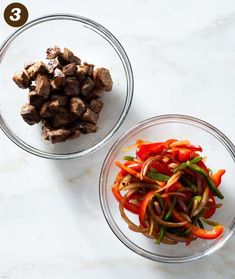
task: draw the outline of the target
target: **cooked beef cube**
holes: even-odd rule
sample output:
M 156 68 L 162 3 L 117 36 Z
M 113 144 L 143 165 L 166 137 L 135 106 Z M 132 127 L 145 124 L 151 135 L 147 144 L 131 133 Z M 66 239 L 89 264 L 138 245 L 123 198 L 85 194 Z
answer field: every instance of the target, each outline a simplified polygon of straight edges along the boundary
M 103 92 L 103 90 L 100 90 L 96 88 L 94 88 L 90 93 L 85 96 L 84 95 L 84 100 L 88 102 L 92 100 L 92 99 L 99 98 L 102 96 Z
M 78 95 L 80 90 L 79 85 L 79 83 L 77 79 L 70 77 L 72 78 L 67 78 L 66 85 L 64 87 L 64 91 L 65 95 L 70 96 L 74 96 Z
M 67 96 L 55 94 L 54 93 L 51 97 L 51 100 L 58 100 L 59 106 L 66 106 L 68 102 Z
M 81 81 L 85 80 L 86 76 L 86 73 L 78 69 L 77 69 L 75 73 L 75 76 L 79 82 L 83 82 Z
M 48 128 L 44 127 L 42 129 L 42 138 L 45 140 L 50 140 L 49 137 L 48 132 L 52 131 Z
M 35 63 L 27 69 L 27 73 L 30 78 L 30 79 L 34 79 L 37 75 L 39 73 L 47 73 L 47 68 L 45 64 L 41 61 L 39 61 Z
M 93 72 L 94 66 L 93 64 L 90 64 L 86 62 L 83 63 L 83 64 L 79 66 L 79 70 L 89 76 L 92 76 Z
M 46 75 L 42 74 L 38 74 L 36 79 L 36 83 L 35 92 L 39 95 L 43 96 L 44 99 L 48 98 L 50 94 L 50 83 Z
M 29 91 L 35 91 L 36 86 L 32 84 L 29 86 Z
M 31 105 L 27 104 L 25 105 L 21 108 L 21 115 L 25 122 L 29 124 L 30 125 L 34 125 L 34 124 L 39 122 L 40 120 L 38 113 L 35 107 Z
M 47 65 L 47 67 L 49 74 L 53 74 L 55 70 L 56 69 L 60 69 L 61 71 L 62 67 L 57 59 L 52 59 L 54 60 L 50 60 Z
M 102 100 L 98 98 L 91 100 L 90 105 L 91 110 L 95 112 L 96 113 L 98 113 L 102 110 L 103 106 L 104 105 Z
M 71 134 L 71 131 L 70 131 L 66 129 L 58 129 L 56 130 L 52 130 L 54 131 L 47 130 L 46 133 L 47 137 L 48 137 L 52 144 L 60 142 L 63 142 L 67 140 Z
M 46 58 L 49 59 L 55 59 L 61 52 L 60 48 L 57 46 L 52 47 L 54 48 L 48 48 L 46 51 L 46 56 L 47 54 Z
M 58 110 L 59 108 L 59 104 L 58 100 L 52 100 L 50 101 L 46 101 L 42 106 L 39 113 L 40 117 L 44 119 L 46 118 L 50 118 L 54 116 Z
M 70 114 L 69 112 L 65 110 L 66 111 L 59 112 L 58 111 L 52 119 L 52 124 L 53 128 L 58 128 L 63 127 L 70 123 Z
M 97 132 L 98 128 L 97 126 L 91 123 L 83 122 L 81 123 L 80 124 L 79 122 L 78 127 L 81 132 L 82 133 L 84 134 L 93 133 Z
M 76 70 L 77 70 L 77 66 L 76 63 L 71 63 L 69 64 L 64 66 L 62 70 L 63 74 L 67 76 L 72 76 L 74 75 Z
M 55 85 L 55 88 L 58 88 L 65 85 L 66 83 L 66 77 L 61 70 L 56 68 L 54 72 L 54 77 L 52 83 L 51 82 L 53 89 L 54 87 Z
M 104 68 L 98 68 L 94 70 L 93 75 L 96 85 L 97 88 L 105 91 L 108 92 L 112 90 L 112 87 L 113 83 L 109 70 L 108 70 Z
M 29 87 L 31 83 L 31 82 L 28 76 L 25 71 L 22 71 L 17 73 L 13 76 L 13 80 L 18 86 L 19 87 L 24 89 Z
M 70 102 L 70 112 L 71 112 L 77 116 L 78 117 L 82 115 L 85 111 L 86 110 L 86 106 L 83 100 L 77 97 L 73 97 Z
M 97 123 L 99 115 L 94 112 L 89 108 L 87 108 L 84 114 L 83 114 L 81 118 L 86 122 L 92 123 L 95 124 Z
M 70 63 L 76 63 L 78 65 L 82 64 L 81 63 L 81 62 L 80 58 L 79 58 L 73 54 L 74 53 L 67 48 L 64 48 L 63 54 L 62 52 L 58 57 L 58 59 L 61 65 L 66 65 Z
M 52 127 L 50 119 L 42 119 L 42 129 L 47 128 L 51 130 L 52 130 Z
M 27 63 L 24 65 L 24 69 L 27 70 L 36 62 L 30 62 L 32 63 Z
M 75 139 L 79 137 L 81 133 L 79 130 L 80 129 L 73 129 L 69 130 L 71 131 L 71 136 L 70 134 L 69 139 Z
M 83 82 L 81 86 L 81 94 L 85 96 L 89 94 L 95 86 L 95 82 L 89 77 L 87 77 Z
M 43 96 L 39 94 L 34 91 L 30 91 L 28 96 L 29 98 L 29 104 L 34 106 L 38 108 L 42 105 L 44 98 Z

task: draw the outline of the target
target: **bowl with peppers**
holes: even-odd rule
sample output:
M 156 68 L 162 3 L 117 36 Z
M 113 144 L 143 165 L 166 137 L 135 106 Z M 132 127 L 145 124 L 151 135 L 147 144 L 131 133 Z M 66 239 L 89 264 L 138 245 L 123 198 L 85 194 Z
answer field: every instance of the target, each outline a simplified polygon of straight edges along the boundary
M 100 202 L 105 217 L 114 234 L 130 249 L 140 255 L 159 262 L 176 263 L 186 262 L 201 258 L 212 253 L 223 246 L 233 233 L 235 226 L 234 214 L 235 210 L 235 194 L 232 190 L 235 177 L 235 148 L 232 142 L 219 130 L 205 121 L 190 116 L 170 114 L 154 117 L 146 120 L 133 127 L 120 137 L 110 150 L 103 164 L 100 177 Z

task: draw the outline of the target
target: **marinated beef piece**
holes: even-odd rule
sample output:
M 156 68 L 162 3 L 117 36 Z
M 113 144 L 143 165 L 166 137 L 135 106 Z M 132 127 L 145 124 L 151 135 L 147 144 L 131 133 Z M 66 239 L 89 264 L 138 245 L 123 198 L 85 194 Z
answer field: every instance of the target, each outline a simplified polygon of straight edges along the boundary
M 62 52 L 58 57 L 58 59 L 61 65 L 66 65 L 70 63 L 76 63 L 78 65 L 82 64 L 81 63 L 81 59 L 74 55 L 72 51 L 71 52 L 68 48 L 64 48 L 63 54 Z
M 99 89 L 103 90 L 107 92 L 110 92 L 112 89 L 113 82 L 110 74 L 109 70 L 108 70 L 104 68 L 98 68 L 94 70 L 93 75 L 97 90 L 98 89 Z
M 77 64 L 75 63 L 71 63 L 69 64 L 64 66 L 62 70 L 63 74 L 67 76 L 72 76 L 74 75 L 76 70 L 77 70 Z
M 52 125 L 50 119 L 42 119 L 42 129 L 47 128 L 51 130 L 52 130 Z
M 55 59 L 61 52 L 60 48 L 57 46 L 52 47 L 54 48 L 48 48 L 46 51 L 46 58 L 49 59 Z
M 81 133 L 79 130 L 80 129 L 73 129 L 69 130 L 71 131 L 71 136 L 70 134 L 69 139 L 75 139 L 79 137 Z
M 55 70 L 56 69 L 60 69 L 61 71 L 62 67 L 57 59 L 52 59 L 54 60 L 50 60 L 47 65 L 48 72 L 49 74 L 53 74 Z
M 102 100 L 98 98 L 91 100 L 90 105 L 91 110 L 95 112 L 96 113 L 98 113 L 102 110 L 103 106 L 104 105 Z
M 85 111 L 86 110 L 86 106 L 83 100 L 77 97 L 73 97 L 70 102 L 70 112 L 77 116 L 78 117 L 82 115 Z
M 59 129 L 51 131 L 49 129 L 45 131 L 45 136 L 48 137 L 52 144 L 58 143 L 59 142 L 63 142 L 67 140 L 71 134 L 71 131 L 70 131 L 66 129 Z
M 42 74 L 38 74 L 36 79 L 36 83 L 35 92 L 39 95 L 43 96 L 44 99 L 48 98 L 50 94 L 50 84 L 49 80 L 46 75 Z
M 35 63 L 33 62 L 29 62 L 31 63 L 27 63 L 24 65 L 24 69 L 27 70 Z
M 60 69 L 56 68 L 54 72 L 54 77 L 51 83 L 52 87 L 55 89 L 65 85 L 66 83 L 66 77 Z
M 83 95 L 84 100 L 88 102 L 92 100 L 92 99 L 99 98 L 102 96 L 103 92 L 103 91 L 98 89 L 95 87 L 90 93 L 84 96 Z
M 81 86 L 81 94 L 85 96 L 89 94 L 95 86 L 95 82 L 89 77 L 87 77 L 83 82 Z
M 85 80 L 86 76 L 86 73 L 78 69 L 77 69 L 75 73 L 75 76 L 78 81 L 81 82 L 84 80 Z
M 33 125 L 39 122 L 40 120 L 38 113 L 35 107 L 31 105 L 28 104 L 24 105 L 21 109 L 21 115 L 25 122 L 29 124 L 29 125 Z
M 85 134 L 92 133 L 96 133 L 98 129 L 99 128 L 95 125 L 94 124 L 85 122 L 82 122 L 78 124 L 78 127 L 81 132 L 81 133 Z
M 83 117 L 81 117 L 83 121 L 88 122 L 94 124 L 96 124 L 98 120 L 99 115 L 94 112 L 89 108 L 87 108 L 85 112 L 82 116 Z
M 77 96 L 79 93 L 80 92 L 79 83 L 77 79 L 72 77 L 68 77 L 70 78 L 67 78 L 66 85 L 64 87 L 64 94 L 68 96 Z
M 66 106 L 68 102 L 68 100 L 67 96 L 55 94 L 52 94 L 51 99 L 52 100 L 58 100 L 59 107 L 60 106 Z
M 39 73 L 47 73 L 47 68 L 45 64 L 41 61 L 37 61 L 39 62 L 36 62 L 31 66 L 27 69 L 27 73 L 30 78 L 30 79 L 34 79 L 37 75 Z
M 59 113 L 58 111 L 53 118 L 52 117 L 52 120 L 51 120 L 53 128 L 55 128 L 55 129 L 63 127 L 70 123 L 71 119 L 70 121 L 70 114 L 65 108 L 62 112 L 61 108 Z
M 28 76 L 25 71 L 22 71 L 17 73 L 13 76 L 13 80 L 17 85 L 19 87 L 25 89 L 29 87 L 31 83 L 31 82 Z
M 37 108 L 41 107 L 41 106 L 43 102 L 44 98 L 43 96 L 39 94 L 34 91 L 30 91 L 28 96 L 29 98 L 29 104 L 35 106 Z
M 98 68 L 94 71 L 94 65 L 84 62 L 81 66 L 81 60 L 65 47 L 62 53 L 60 48 L 56 46 L 54 48 L 50 48 L 46 50 L 48 62 L 46 66 L 42 61 L 31 63 L 26 65 L 23 72 L 16 74 L 13 78 L 14 82 L 21 88 L 29 88 L 29 104 L 22 107 L 21 114 L 23 118 L 28 124 L 32 125 L 41 121 L 42 125 L 42 135 L 43 139 L 51 141 L 52 143 L 61 142 L 70 139 L 78 138 L 81 133 L 85 134 L 97 132 L 98 128 L 96 124 L 98 120 L 99 114 L 104 104 L 100 98 L 105 91 L 111 91 L 113 83 L 109 71 L 104 68 Z
M 79 66 L 79 69 L 80 71 L 85 73 L 85 75 L 92 76 L 93 72 L 94 66 L 93 64 L 90 64 L 86 62 L 83 63 L 83 64 Z
M 58 100 L 50 100 L 52 101 L 47 101 L 44 103 L 43 104 L 40 110 L 39 114 L 42 119 L 49 118 L 53 117 L 59 109 L 59 104 Z

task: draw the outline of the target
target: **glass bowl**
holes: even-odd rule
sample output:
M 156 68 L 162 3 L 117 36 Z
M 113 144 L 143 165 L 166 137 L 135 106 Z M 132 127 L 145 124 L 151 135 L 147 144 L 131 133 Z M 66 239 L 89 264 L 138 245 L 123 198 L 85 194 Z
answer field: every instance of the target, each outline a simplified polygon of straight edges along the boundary
M 114 134 L 121 125 L 127 114 L 132 101 L 133 91 L 133 75 L 130 63 L 125 51 L 117 39 L 105 28 L 101 25 L 89 19 L 80 16 L 65 14 L 54 14 L 35 19 L 28 23 L 11 35 L 0 48 L 0 126 L 6 135 L 16 144 L 23 149 L 31 153 L 45 158 L 58 159 L 69 159 L 85 155 L 94 151 L 106 143 Z M 20 115 L 20 107 L 27 102 L 27 90 L 23 90 L 17 87 L 12 80 L 14 73 L 22 69 L 25 64 L 34 61 L 45 60 L 45 52 L 48 47 L 52 47 L 55 45 L 69 48 L 84 61 L 89 62 L 99 67 L 104 67 L 109 69 L 113 80 L 113 88 L 112 92 L 104 93 L 103 99 L 104 103 L 104 107 L 100 114 L 98 125 L 99 129 L 97 133 L 80 136 L 79 139 L 53 145 L 42 139 L 40 125 L 30 126 L 24 122 Z
M 169 263 L 179 263 L 192 261 L 201 258 L 214 252 L 218 249 L 222 247 L 231 236 L 235 227 L 235 192 L 233 191 L 235 178 L 235 147 L 231 141 L 221 132 L 216 128 L 209 124 L 199 119 L 183 115 L 172 115 L 159 116 L 148 119 L 138 124 L 126 132 L 118 139 L 109 152 L 103 164 L 100 177 L 100 187 L 99 191 L 101 206 L 105 217 L 111 229 L 121 242 L 133 251 L 142 256 L 155 261 Z M 149 141 L 163 141 L 170 138 L 183 139 L 188 139 L 193 144 L 202 146 L 203 150 L 203 154 L 207 156 L 207 162 L 213 171 L 221 168 L 226 169 L 226 173 L 223 177 L 223 182 L 220 188 L 225 197 L 222 201 L 223 205 L 221 209 L 216 211 L 214 219 L 224 226 L 224 233 L 219 239 L 211 240 L 206 240 L 198 239 L 187 246 L 184 244 L 170 245 L 162 244 L 157 246 L 153 240 L 148 238 L 141 234 L 131 231 L 121 217 L 119 212 L 118 203 L 113 196 L 111 189 L 115 176 L 119 170 L 114 164 L 114 160 L 122 160 L 123 154 L 123 147 L 127 147 L 134 143 L 139 138 Z M 134 213 L 129 216 L 134 217 Z M 131 151 L 127 152 L 131 155 Z

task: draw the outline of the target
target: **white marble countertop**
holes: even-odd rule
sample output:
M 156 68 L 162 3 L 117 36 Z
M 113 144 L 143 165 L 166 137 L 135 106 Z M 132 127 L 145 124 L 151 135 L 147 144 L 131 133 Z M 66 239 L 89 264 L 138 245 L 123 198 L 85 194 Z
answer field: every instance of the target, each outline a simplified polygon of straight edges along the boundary
M 98 177 L 104 157 L 114 140 L 129 127 L 148 117 L 160 114 L 171 113 L 187 114 L 201 118 L 216 126 L 235 142 L 234 122 L 235 118 L 235 2 L 231 0 L 189 0 L 185 1 L 169 0 L 127 0 L 112 1 L 104 0 L 68 1 L 43 0 L 37 1 L 25 0 L 20 2 L 25 3 L 29 10 L 30 19 L 50 13 L 64 12 L 78 14 L 88 17 L 100 23 L 110 30 L 121 42 L 130 58 L 133 67 L 135 80 L 135 90 L 134 99 L 127 118 L 117 133 L 107 145 L 96 153 L 83 159 L 68 161 L 51 161 L 35 157 L 19 149 L 0 131 L 0 279 L 42 279 L 104 278 L 157 278 L 161 279 L 177 278 L 198 278 L 200 273 L 205 278 L 221 279 L 235 279 L 235 270 L 234 237 L 219 251 L 210 256 L 192 263 L 173 265 L 156 263 L 140 257 L 129 250 L 114 236 L 103 217 L 98 198 Z M 15 30 L 4 23 L 1 15 L 0 23 L 0 40 L 2 41 Z M 145 110 L 142 106 L 147 97 L 154 104 Z M 9 1 L 0 2 L 1 14 Z M 40 173 L 44 173 L 44 178 L 40 178 Z

